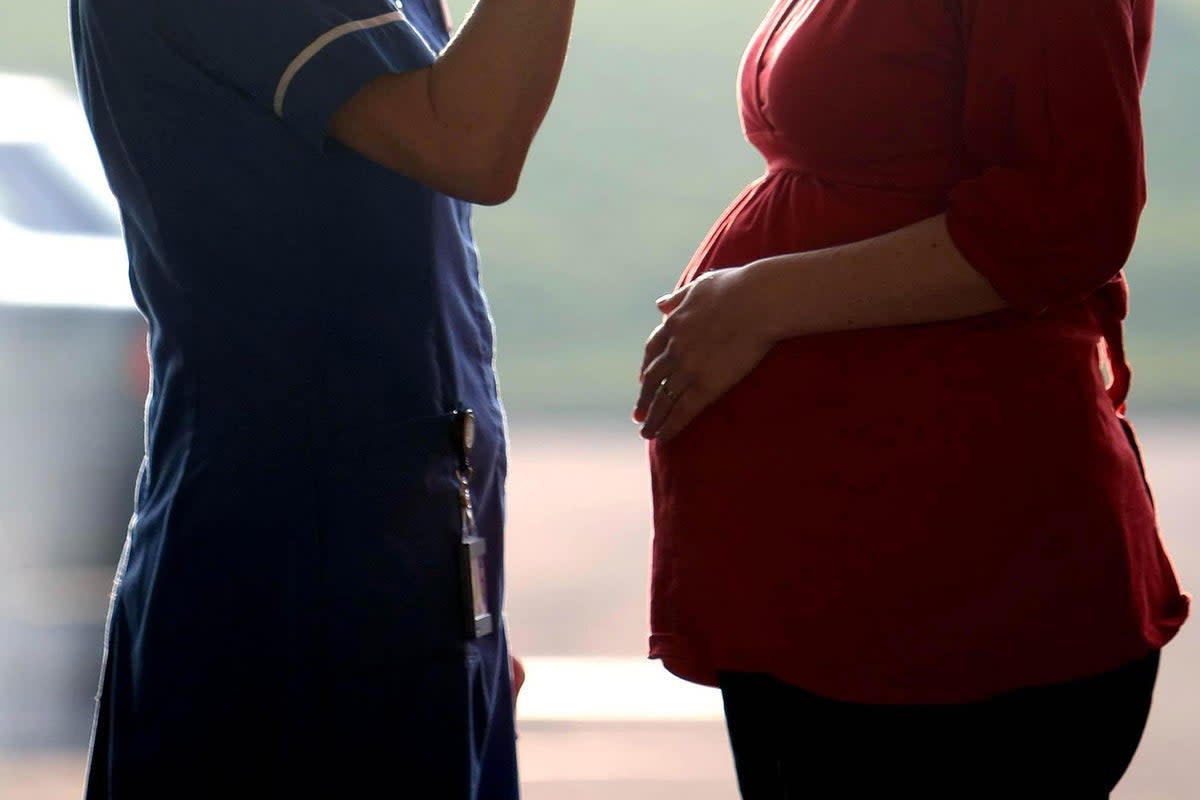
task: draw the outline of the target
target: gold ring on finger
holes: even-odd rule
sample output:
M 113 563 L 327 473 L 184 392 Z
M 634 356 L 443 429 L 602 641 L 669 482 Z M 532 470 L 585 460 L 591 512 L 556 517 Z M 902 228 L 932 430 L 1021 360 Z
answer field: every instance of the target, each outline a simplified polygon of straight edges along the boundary
M 668 377 L 662 379 L 659 384 L 658 390 L 669 402 L 673 403 L 677 401 L 680 396 L 670 388 L 669 382 L 670 378 Z

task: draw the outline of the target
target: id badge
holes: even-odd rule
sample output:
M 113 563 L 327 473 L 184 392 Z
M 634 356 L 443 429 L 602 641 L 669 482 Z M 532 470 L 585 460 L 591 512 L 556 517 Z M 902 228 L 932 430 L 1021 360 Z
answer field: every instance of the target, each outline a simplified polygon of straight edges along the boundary
M 465 627 L 468 639 L 476 639 L 484 637 L 494 632 L 493 616 L 488 609 L 486 567 L 486 541 L 480 537 L 472 535 L 463 539 L 460 545 L 465 617 Z
M 460 576 L 465 637 L 470 640 L 482 638 L 493 633 L 495 628 L 494 619 L 489 607 L 486 564 L 487 542 L 478 535 L 475 523 L 470 485 L 471 468 L 470 456 L 475 436 L 475 420 L 473 412 L 468 409 L 463 409 L 456 413 L 458 427 L 459 467 L 457 473 L 461 507 Z

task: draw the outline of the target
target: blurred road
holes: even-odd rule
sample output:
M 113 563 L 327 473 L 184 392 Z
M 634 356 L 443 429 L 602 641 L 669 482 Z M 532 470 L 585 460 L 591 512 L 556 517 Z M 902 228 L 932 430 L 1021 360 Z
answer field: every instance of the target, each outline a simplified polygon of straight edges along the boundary
M 520 754 L 525 800 L 674 800 L 733 800 L 737 797 L 715 693 L 667 681 L 654 665 L 642 663 L 650 508 L 643 450 L 633 431 L 514 426 L 509 511 L 509 619 L 516 648 L 531 660 L 528 702 L 522 705 Z M 79 795 L 91 693 L 99 660 L 100 623 L 108 579 L 104 574 L 19 575 L 0 588 L 0 798 L 15 800 L 66 800 Z M 1166 653 L 1156 705 L 1141 753 L 1114 800 L 1195 800 L 1200 784 L 1200 763 L 1195 757 L 1200 736 L 1200 624 L 1194 622 Z M 1195 476 L 1200 474 L 1200 420 L 1145 423 L 1141 430 L 1167 541 L 1190 586 L 1200 586 L 1200 493 L 1195 491 Z

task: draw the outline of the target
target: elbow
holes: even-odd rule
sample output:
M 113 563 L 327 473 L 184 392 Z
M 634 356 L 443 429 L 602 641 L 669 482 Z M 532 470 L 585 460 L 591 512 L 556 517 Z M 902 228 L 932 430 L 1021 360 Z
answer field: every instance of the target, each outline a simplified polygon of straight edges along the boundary
M 496 188 L 488 187 L 480 190 L 471 197 L 462 198 L 475 205 L 489 207 L 499 206 L 507 202 L 515 195 L 515 188 L 497 187 Z
M 1029 288 L 1033 296 L 1028 304 L 1045 309 L 1064 306 L 1080 302 L 1119 276 L 1129 260 L 1136 236 L 1136 228 L 1124 228 L 1100 232 L 1090 228 L 1086 237 L 1082 235 L 1074 241 L 1057 248 L 1048 247 L 1038 271 L 1039 278 L 1034 280 Z
M 463 199 L 475 204 L 483 206 L 498 206 L 507 202 L 515 195 L 519 185 L 519 174 L 510 170 L 494 169 L 485 172 L 474 177 Z
M 1092 174 L 1096 176 L 1107 176 L 1107 180 L 1097 180 L 1085 197 L 1076 200 L 1080 212 L 1074 226 L 1076 247 L 1082 257 L 1090 266 L 1091 282 L 1100 287 L 1117 276 L 1126 265 L 1134 249 L 1147 196 L 1140 159 L 1130 159 L 1123 169 L 1107 171 L 1097 169 Z
M 1137 230 L 1135 226 L 1123 231 L 1116 231 L 1106 244 L 1098 248 L 1094 258 L 1097 274 L 1101 285 L 1116 277 L 1126 266 L 1132 254 L 1136 242 Z
M 497 148 L 489 152 L 477 147 L 467 150 L 457 161 L 458 169 L 445 171 L 458 176 L 450 193 L 465 201 L 484 206 L 498 206 L 510 200 L 517 192 L 524 163 L 523 153 L 513 153 L 504 148 Z
M 1102 168 L 1097 161 L 1089 161 L 1086 168 L 1063 170 L 1043 177 L 1016 170 L 994 170 L 959 187 L 952 197 L 946 220 L 951 237 L 969 263 L 989 281 L 1000 296 L 1015 310 L 1038 314 L 1050 308 L 1078 302 L 1117 277 L 1128 261 L 1134 246 L 1146 195 L 1139 160 L 1132 159 Z
M 1111 281 L 1124 269 L 1132 254 L 1136 243 L 1143 200 L 1130 193 L 1126 203 L 1110 202 L 1105 213 L 1098 213 L 1082 226 L 1077 238 L 1078 261 L 1087 265 L 1081 290 L 1092 290 Z
M 1124 267 L 1132 251 L 1137 225 L 1123 224 L 1100 225 L 1095 219 L 1073 230 L 1058 229 L 1051 235 L 1018 236 L 1010 233 L 982 236 L 965 228 L 958 231 L 957 246 L 966 259 L 991 285 L 1011 310 L 1039 316 L 1050 309 L 1079 302 L 1115 278 Z
M 1034 281 L 1032 305 L 1046 309 L 1080 302 L 1119 276 L 1130 258 L 1136 237 L 1136 226 L 1114 225 L 1106 230 L 1099 230 L 1091 226 L 1075 240 L 1058 248 L 1050 247 L 1046 253 L 1047 258 L 1039 271 L 1042 279 Z

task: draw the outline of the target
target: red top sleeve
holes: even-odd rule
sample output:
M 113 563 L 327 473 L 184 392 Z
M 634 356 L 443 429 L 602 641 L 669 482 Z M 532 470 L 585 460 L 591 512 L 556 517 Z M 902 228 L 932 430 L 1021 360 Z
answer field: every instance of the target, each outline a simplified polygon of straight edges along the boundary
M 965 46 L 964 152 L 974 176 L 952 190 L 947 216 L 951 237 L 967 259 L 1014 308 L 1032 312 L 1081 299 L 1116 277 L 1130 255 L 1146 194 L 1139 93 L 1144 72 L 1150 6 L 1132 0 L 961 0 L 961 28 Z

